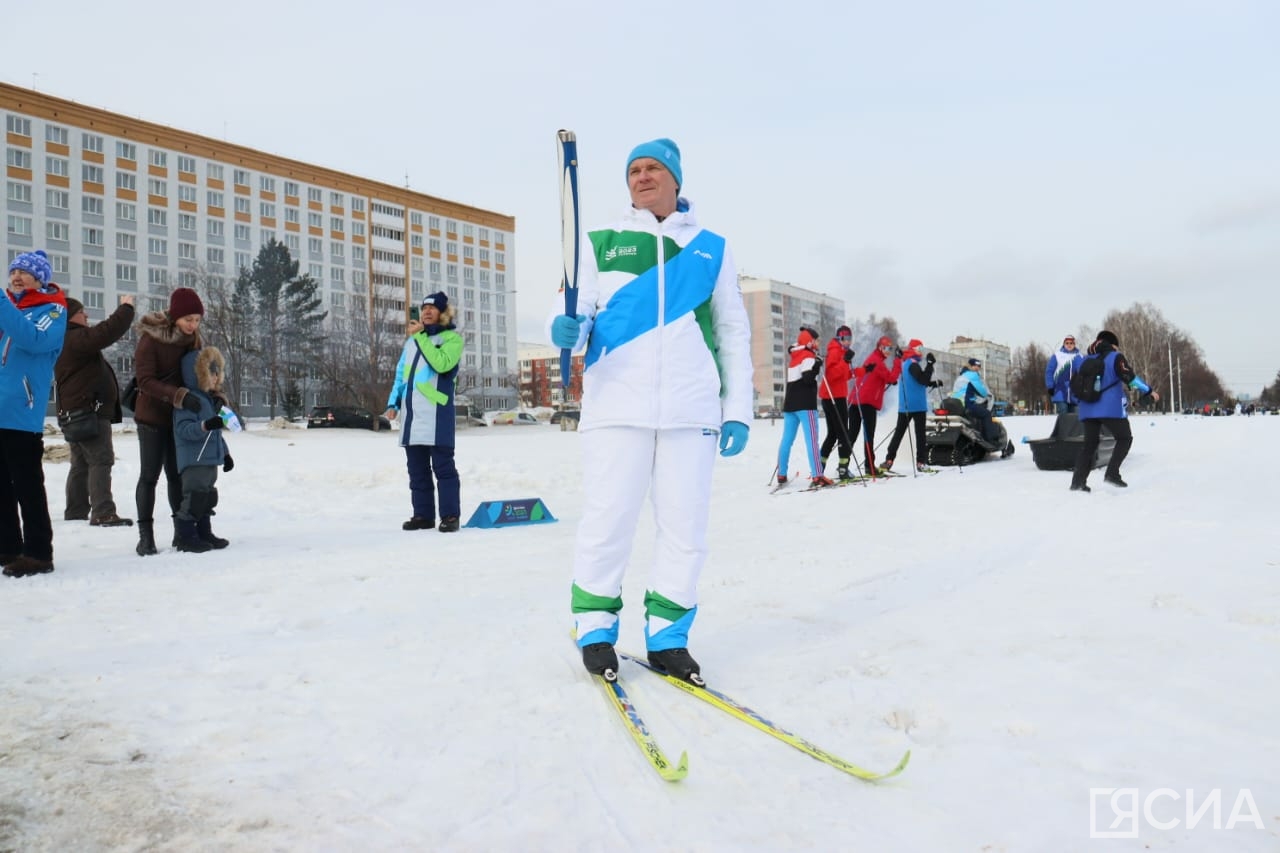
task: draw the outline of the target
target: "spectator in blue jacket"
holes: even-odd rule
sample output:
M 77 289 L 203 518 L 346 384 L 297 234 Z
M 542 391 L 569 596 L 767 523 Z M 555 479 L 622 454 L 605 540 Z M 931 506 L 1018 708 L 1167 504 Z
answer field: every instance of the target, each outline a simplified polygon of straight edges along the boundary
M 48 509 L 43 470 L 43 429 L 53 381 L 55 364 L 63 346 L 67 323 L 66 295 L 51 279 L 53 271 L 44 251 L 18 254 L 9 266 L 8 298 L 0 298 L 0 562 L 5 576 L 18 577 L 53 572 L 52 525 Z
M 1089 349 L 1090 355 L 1104 358 L 1105 364 L 1100 383 L 1102 396 L 1095 402 L 1080 401 L 1078 411 L 1079 419 L 1084 424 L 1085 438 L 1075 465 L 1071 490 L 1089 492 L 1087 481 L 1100 440 L 1101 428 L 1105 427 L 1117 440 L 1103 479 L 1116 487 L 1128 487 L 1120 475 L 1120 468 L 1132 445 L 1132 433 L 1128 420 L 1128 395 L 1126 387 L 1136 389 L 1158 403 L 1160 397 L 1134 371 L 1120 349 L 1118 337 L 1110 331 L 1102 330 Z
M 194 402 L 194 406 L 184 405 L 173 410 L 173 429 L 176 463 L 181 479 L 182 499 L 174 518 L 176 546 L 180 552 L 199 553 L 227 547 L 230 541 L 214 534 L 211 528 L 211 517 L 220 499 L 216 486 L 219 467 L 229 473 L 235 465 L 222 433 L 226 424 L 219 412 L 228 407 L 222 383 L 225 375 L 225 360 L 219 348 L 207 346 L 187 352 L 181 359 L 182 382 L 188 393 L 184 401 Z
M 1074 336 L 1068 335 L 1063 341 L 1061 348 L 1047 362 L 1045 373 L 1045 384 L 1056 413 L 1077 412 L 1078 401 L 1070 391 L 1070 379 L 1078 369 L 1083 357 L 1077 350 Z

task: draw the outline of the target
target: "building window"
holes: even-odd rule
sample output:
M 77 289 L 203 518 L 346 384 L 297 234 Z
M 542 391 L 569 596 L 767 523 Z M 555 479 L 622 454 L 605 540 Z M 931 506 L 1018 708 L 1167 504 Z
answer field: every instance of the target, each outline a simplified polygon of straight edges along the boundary
M 128 202 L 116 202 L 116 219 L 132 222 L 136 220 L 136 205 Z
M 480 241 L 485 242 L 489 241 L 490 237 L 489 229 L 481 227 L 478 231 L 478 237 Z
M 236 196 L 234 200 L 235 212 L 238 213 L 247 215 L 251 213 L 251 203 L 249 198 Z
M 148 252 L 150 255 L 167 256 L 167 240 L 153 237 L 148 239 Z
M 195 186 L 180 183 L 178 186 L 178 198 L 180 202 L 187 202 L 193 204 L 197 203 L 197 190 Z
M 468 223 L 463 223 L 463 234 L 464 238 L 474 238 L 474 226 Z
M 224 251 L 222 248 L 212 247 L 207 248 L 207 259 L 210 264 L 221 266 L 224 262 Z
M 275 193 L 275 178 L 264 175 L 263 174 L 260 178 L 260 191 L 263 192 Z
M 10 181 L 7 185 L 7 196 L 8 200 L 17 202 L 30 203 L 32 198 L 31 185 L 18 182 Z M 53 190 L 48 190 L 48 194 L 54 192 Z
M 167 227 L 167 211 L 150 207 L 148 210 L 148 224 L 161 227 Z
M 344 220 L 340 217 L 331 217 L 331 231 L 338 233 L 344 233 Z
M 224 208 L 224 194 L 219 191 L 207 191 L 207 206 L 211 208 L 216 208 L 220 209 Z
M 300 213 L 297 208 L 289 207 L 285 207 L 285 221 L 288 223 L 300 224 Z
M 263 218 L 268 218 L 275 219 L 275 206 L 273 203 L 265 202 L 260 202 L 260 216 Z
M 180 231 L 195 232 L 197 221 L 195 215 L 190 214 L 180 213 L 178 216 L 178 228 Z
M 69 242 L 70 236 L 70 227 L 67 223 L 51 222 L 46 222 L 46 236 L 49 241 Z
M 132 252 L 136 252 L 136 237 L 133 233 L 125 232 L 118 232 L 116 235 L 116 246 L 117 250 Z
M 223 238 L 224 234 L 224 225 L 223 221 L 216 219 L 209 219 L 207 222 L 207 232 L 209 237 Z
M 101 154 L 104 152 L 103 136 L 87 133 L 82 133 L 82 138 L 81 142 L 83 151 L 93 152 Z
M 423 223 L 423 216 L 421 212 L 414 211 L 410 213 L 410 220 L 412 225 L 421 227 Z
M 268 229 L 264 229 L 260 231 L 260 241 L 262 245 L 266 245 L 276 240 L 276 235 L 275 231 Z
M 100 228 L 88 227 L 82 228 L 82 242 L 86 245 L 100 247 L 104 247 L 104 230 Z
M 284 193 L 286 197 L 297 197 L 299 193 L 299 186 L 296 182 L 290 181 L 286 181 L 284 184 Z
M 353 246 L 352 259 L 353 263 L 358 263 L 363 264 L 366 258 L 365 248 L 361 246 Z
M 338 242 L 331 242 L 331 254 L 334 259 L 340 261 L 345 257 L 345 244 Z
M 13 167 L 23 169 L 30 170 L 32 160 L 30 151 L 23 149 L 9 147 L 7 150 L 7 165 Z
M 330 204 L 335 207 L 344 207 L 344 198 L 343 194 L 332 190 L 330 197 Z
M 32 221 L 30 217 L 10 215 L 7 218 L 7 234 L 14 236 L 30 237 L 32 234 Z
M 118 158 L 130 161 L 136 161 L 136 145 L 122 141 L 117 141 L 116 146 L 116 154 Z
M 318 203 L 322 202 L 322 190 L 314 187 L 308 187 L 308 201 Z
M 130 264 L 118 264 L 116 266 L 116 277 L 118 281 L 125 282 L 137 283 L 137 269 L 136 265 Z
M 319 238 L 311 237 L 308 242 L 308 250 L 311 255 L 323 255 L 323 241 Z
M 30 119 L 25 118 L 13 115 L 7 115 L 6 120 L 7 131 L 16 135 L 27 137 L 31 137 L 31 130 Z
M 148 182 L 148 191 L 149 195 L 156 196 L 162 198 L 167 198 L 167 181 L 152 178 Z
M 331 280 L 336 287 L 345 287 L 345 270 L 340 267 L 331 267 Z
M 187 173 L 194 174 L 196 171 L 196 160 L 192 157 L 179 155 L 177 158 L 177 168 L 180 173 Z
M 363 199 L 353 197 L 351 204 L 351 208 L 353 212 L 363 213 L 365 209 L 365 204 Z
M 222 165 L 213 163 L 206 163 L 206 175 L 207 179 L 222 181 L 224 178 L 224 170 Z
M 308 215 L 308 221 L 309 227 L 318 228 L 323 228 L 323 218 L 320 213 L 310 212 Z
M 99 278 L 104 278 L 104 265 L 102 260 L 82 259 L 82 273 L 84 277 Z
M 65 158 L 48 156 L 46 159 L 46 173 L 50 175 L 54 175 L 62 177 L 69 177 L 70 173 L 69 166 L 69 160 Z
M 234 238 L 238 241 L 243 241 L 247 242 L 251 239 L 250 230 L 250 226 L 243 224 L 236 224 L 234 230 Z
M 353 236 L 360 237 L 364 237 L 366 232 L 365 226 L 363 222 L 353 222 Z
M 196 247 L 194 243 L 178 242 L 179 249 L 178 254 L 179 259 L 191 260 L 195 260 L 196 256 Z
M 50 209 L 69 210 L 69 200 L 70 196 L 69 191 L 50 188 L 46 190 L 46 206 Z
M 247 170 L 237 169 L 233 171 L 233 183 L 238 186 L 248 186 L 250 182 L 250 174 Z
M 300 252 L 300 237 L 295 234 L 285 234 L 285 245 L 292 257 L 296 257 Z
M 116 188 L 121 189 L 136 191 L 136 174 L 128 171 L 120 171 L 116 173 Z
M 167 168 L 167 152 L 153 149 L 149 152 L 149 161 L 151 165 L 161 168 Z
M 433 215 L 428 218 L 428 228 L 432 230 L 439 231 L 440 229 L 440 217 Z

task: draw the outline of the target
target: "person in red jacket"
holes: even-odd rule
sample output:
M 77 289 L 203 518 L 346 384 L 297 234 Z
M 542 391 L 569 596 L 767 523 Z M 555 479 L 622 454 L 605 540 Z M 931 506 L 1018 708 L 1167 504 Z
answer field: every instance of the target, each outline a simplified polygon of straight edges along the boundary
M 869 476 L 875 473 L 874 455 L 876 420 L 877 413 L 882 406 L 886 388 L 899 380 L 902 365 L 895 355 L 895 346 L 888 336 L 878 338 L 876 350 L 854 372 L 854 379 L 849 395 L 850 412 L 849 417 L 851 437 L 857 435 L 860 427 L 863 431 L 865 471 Z
M 824 476 L 829 455 L 833 447 L 838 448 L 838 478 L 843 479 L 851 478 L 849 467 L 851 455 L 851 444 L 848 424 L 849 410 L 847 396 L 852 373 L 850 365 L 855 352 L 850 348 L 852 334 L 849 326 L 841 325 L 827 347 L 825 366 L 818 388 L 818 396 L 826 421 L 827 432 L 820 449 L 820 462 Z

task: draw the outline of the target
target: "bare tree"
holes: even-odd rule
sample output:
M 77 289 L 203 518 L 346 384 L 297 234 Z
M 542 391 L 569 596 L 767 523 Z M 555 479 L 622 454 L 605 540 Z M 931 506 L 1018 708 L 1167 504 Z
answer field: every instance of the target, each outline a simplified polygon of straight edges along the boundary
M 1011 362 L 1011 395 L 1016 400 L 1024 400 L 1032 412 L 1043 410 L 1047 400 L 1044 376 L 1050 356 L 1034 341 L 1013 352 Z
M 323 357 L 320 361 L 319 380 L 329 403 L 358 405 L 379 412 L 383 407 L 405 339 L 403 287 L 375 275 L 372 289 L 374 313 L 365 294 L 355 294 L 343 310 L 334 312 L 330 318 Z
M 1116 334 L 1130 363 L 1142 378 L 1156 388 L 1167 389 L 1169 382 L 1169 368 L 1171 357 L 1175 365 L 1180 365 L 1183 397 L 1192 401 L 1224 400 L 1228 396 L 1220 379 L 1205 363 L 1202 352 L 1191 336 L 1169 323 L 1152 303 L 1136 303 L 1125 311 L 1113 310 L 1104 317 L 1103 327 Z M 1161 396 L 1171 399 L 1166 390 Z

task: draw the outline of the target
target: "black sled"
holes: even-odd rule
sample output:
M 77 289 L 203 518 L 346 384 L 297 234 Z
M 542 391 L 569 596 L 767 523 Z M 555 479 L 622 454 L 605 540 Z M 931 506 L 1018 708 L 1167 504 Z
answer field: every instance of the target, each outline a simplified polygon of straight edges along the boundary
M 1057 416 L 1053 431 L 1048 438 L 1036 439 L 1029 442 L 1034 462 L 1039 470 L 1074 470 L 1078 455 L 1084 444 L 1084 427 L 1075 413 L 1062 413 Z M 1116 438 L 1103 426 L 1099 447 L 1093 459 L 1092 468 L 1104 467 L 1110 462 Z
M 985 459 L 990 453 L 997 453 L 1001 459 L 1014 455 L 1014 446 L 1009 440 L 1004 426 L 997 420 L 993 421 L 998 433 L 997 440 L 989 441 L 983 436 L 980 423 L 964 414 L 962 402 L 952 397 L 946 397 L 939 408 L 935 409 L 927 418 L 926 431 L 926 444 L 929 464 L 937 466 L 969 465 Z

